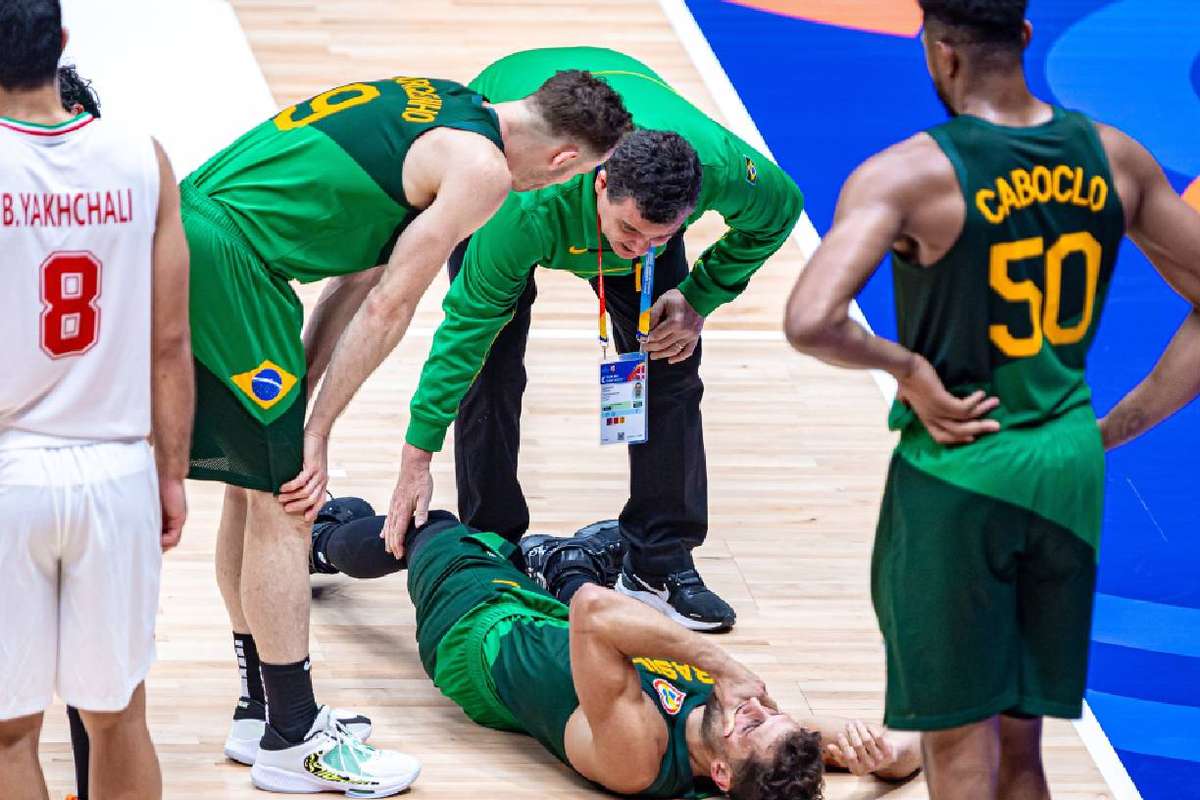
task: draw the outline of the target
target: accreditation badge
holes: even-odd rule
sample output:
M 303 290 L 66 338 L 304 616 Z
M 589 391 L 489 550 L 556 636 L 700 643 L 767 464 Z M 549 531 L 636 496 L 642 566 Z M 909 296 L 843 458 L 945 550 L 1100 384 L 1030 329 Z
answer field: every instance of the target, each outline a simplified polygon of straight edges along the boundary
M 638 444 L 647 441 L 648 360 L 645 353 L 635 352 L 619 355 L 616 359 L 602 361 L 600 365 L 600 441 L 602 445 L 617 444 Z

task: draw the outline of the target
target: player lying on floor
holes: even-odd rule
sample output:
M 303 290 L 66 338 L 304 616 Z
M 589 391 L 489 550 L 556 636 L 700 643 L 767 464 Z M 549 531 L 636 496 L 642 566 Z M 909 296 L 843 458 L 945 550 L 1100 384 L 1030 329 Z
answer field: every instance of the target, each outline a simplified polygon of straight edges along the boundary
M 366 578 L 380 577 L 408 566 L 408 588 L 416 609 L 418 650 L 423 666 L 440 690 L 480 725 L 529 734 L 584 777 L 616 793 L 669 797 L 702 794 L 712 786 L 738 800 L 798 800 L 821 797 L 825 764 L 894 780 L 914 774 L 920 762 L 918 738 L 857 721 L 794 718 L 778 710 L 759 678 L 713 643 L 601 585 L 615 580 L 623 556 L 615 522 L 591 526 L 575 538 L 527 537 L 521 550 L 495 534 L 471 530 L 446 511 L 431 512 L 427 525 L 407 532 L 404 562 L 390 556 L 380 535 L 385 521 L 362 500 L 346 497 L 326 504 L 313 531 L 312 571 Z M 572 595 L 569 608 L 542 586 Z

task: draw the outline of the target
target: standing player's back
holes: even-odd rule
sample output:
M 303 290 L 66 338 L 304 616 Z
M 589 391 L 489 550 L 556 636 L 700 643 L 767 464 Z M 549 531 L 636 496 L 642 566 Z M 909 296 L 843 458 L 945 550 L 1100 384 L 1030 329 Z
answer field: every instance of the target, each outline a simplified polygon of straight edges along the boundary
M 0 350 L 5 356 L 7 376 L 0 386 L 0 449 L 47 446 L 80 441 L 134 440 L 150 433 L 151 258 L 159 191 L 159 169 L 152 139 L 83 113 L 62 125 L 46 127 L 0 118 L 0 249 L 5 267 L 0 282 L 0 313 L 5 331 Z
M 947 387 L 962 397 L 980 387 L 1001 400 L 995 416 L 1006 427 L 1040 423 L 1087 404 L 1091 397 L 1084 378 L 1085 356 L 1094 336 L 1124 230 L 1124 215 L 1105 151 L 1093 123 L 1083 115 L 1054 108 L 1051 121 L 1031 127 L 1000 127 L 975 116 L 962 115 L 928 132 L 954 167 L 967 211 L 960 236 L 943 258 L 926 267 L 895 255 L 894 270 L 900 342 L 929 360 Z

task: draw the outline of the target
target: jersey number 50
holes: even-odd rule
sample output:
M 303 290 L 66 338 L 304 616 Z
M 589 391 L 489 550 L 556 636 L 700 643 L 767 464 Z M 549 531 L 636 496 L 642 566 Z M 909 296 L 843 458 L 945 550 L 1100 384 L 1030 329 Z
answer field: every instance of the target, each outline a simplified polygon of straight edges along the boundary
M 1086 231 L 1062 235 L 1047 251 L 1042 237 L 1038 237 L 993 245 L 990 252 L 989 283 L 1000 296 L 1010 302 L 1028 304 L 1032 334 L 1022 337 L 1014 336 L 1007 325 L 994 324 L 989 327 L 989 338 L 1001 352 L 1012 358 L 1026 358 L 1040 353 L 1044 339 L 1057 346 L 1070 345 L 1081 341 L 1089 330 L 1093 317 L 1102 256 L 1102 247 L 1092 234 Z M 1064 327 L 1060 321 L 1063 269 L 1065 258 L 1074 253 L 1084 254 L 1086 284 L 1082 315 L 1074 325 Z M 1032 280 L 1013 281 L 1009 273 L 1009 263 L 1043 256 L 1045 266 L 1044 291 Z
M 54 252 L 40 266 L 40 287 L 42 305 L 40 340 L 41 348 L 52 358 L 80 355 L 90 349 L 97 339 L 99 331 L 100 311 L 96 304 L 101 288 L 101 262 L 89 252 Z

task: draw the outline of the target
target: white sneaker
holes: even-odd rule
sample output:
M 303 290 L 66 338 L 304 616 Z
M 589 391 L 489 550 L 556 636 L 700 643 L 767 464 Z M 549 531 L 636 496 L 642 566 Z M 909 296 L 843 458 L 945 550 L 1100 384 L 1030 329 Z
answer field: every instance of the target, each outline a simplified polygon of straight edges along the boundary
M 264 705 L 252 699 L 240 698 L 224 747 L 224 754 L 229 758 L 244 765 L 251 766 L 255 763 L 260 743 L 266 729 Z M 372 733 L 372 724 L 369 718 L 352 711 L 334 708 L 331 713 L 347 730 L 361 741 L 366 742 Z
M 290 746 L 268 725 L 251 772 L 252 781 L 257 788 L 270 791 L 290 793 L 341 792 L 352 798 L 385 798 L 404 791 L 416 780 L 421 768 L 420 762 L 413 757 L 392 751 L 380 750 L 362 742 L 337 721 L 329 707 L 323 705 L 304 742 Z

